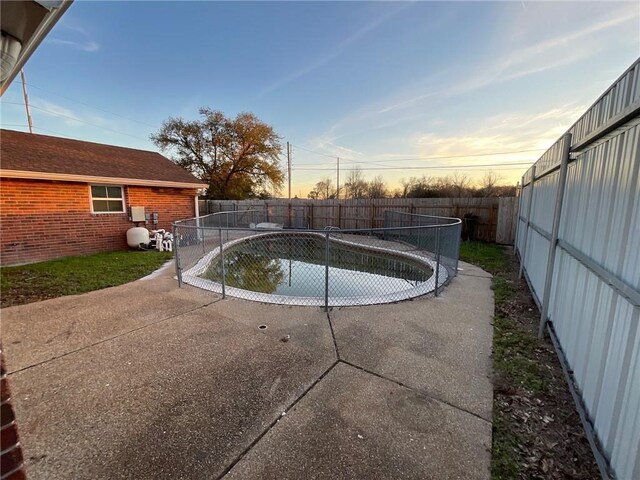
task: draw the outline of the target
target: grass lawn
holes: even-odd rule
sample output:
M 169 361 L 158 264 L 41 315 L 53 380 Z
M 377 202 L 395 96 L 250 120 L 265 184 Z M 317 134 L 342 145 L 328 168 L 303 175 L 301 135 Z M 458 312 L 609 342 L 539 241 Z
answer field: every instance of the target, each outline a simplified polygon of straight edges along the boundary
M 86 256 L 68 257 L 60 259 L 21 266 L 0 268 L 0 307 L 8 307 L 68 295 L 78 294 L 131 282 L 152 272 L 172 257 L 172 253 L 152 251 L 117 251 Z
M 518 263 L 516 257 L 499 245 L 477 242 L 461 242 L 460 260 L 475 264 L 494 275 L 493 284 L 495 303 L 493 349 L 494 389 L 492 467 L 491 475 L 493 479 L 536 478 L 572 478 L 576 479 L 599 478 L 598 470 L 554 350 L 549 341 L 537 339 L 537 328 L 540 314 L 524 280 L 518 278 Z

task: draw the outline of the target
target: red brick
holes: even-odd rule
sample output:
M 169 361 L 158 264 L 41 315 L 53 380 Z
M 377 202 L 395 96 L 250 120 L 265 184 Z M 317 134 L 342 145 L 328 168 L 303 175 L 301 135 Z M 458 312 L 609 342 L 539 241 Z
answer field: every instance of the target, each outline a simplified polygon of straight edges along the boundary
M 0 435 L 0 450 L 3 451 L 17 444 L 18 442 L 18 437 L 17 428 L 15 424 L 5 428 L 1 430 Z
M 0 403 L 4 403 L 9 399 L 11 395 L 8 384 L 8 381 L 6 377 L 0 379 Z
M 106 251 L 126 249 L 126 231 L 134 225 L 128 218 L 128 214 L 91 214 L 89 187 L 83 183 L 14 179 L 2 178 L 0 208 L 0 260 L 2 265 L 9 265 L 54 259 L 63 256 L 88 254 Z M 144 206 L 147 213 L 157 212 L 159 216 L 158 228 L 170 229 L 173 221 L 194 216 L 195 190 L 133 186 L 125 186 L 125 202 L 127 206 Z M 146 226 L 150 229 L 156 228 L 150 221 Z
M 23 464 L 23 460 L 22 451 L 19 445 L 12 450 L 1 455 L 0 460 L 0 469 L 3 473 L 12 471 L 19 467 Z
M 0 405 L 0 425 L 3 427 L 12 423 L 15 419 L 14 413 L 10 403 L 5 403 Z
M 2 480 L 26 480 L 27 478 L 26 473 L 24 469 L 22 469 L 15 471 L 15 472 L 4 479 Z

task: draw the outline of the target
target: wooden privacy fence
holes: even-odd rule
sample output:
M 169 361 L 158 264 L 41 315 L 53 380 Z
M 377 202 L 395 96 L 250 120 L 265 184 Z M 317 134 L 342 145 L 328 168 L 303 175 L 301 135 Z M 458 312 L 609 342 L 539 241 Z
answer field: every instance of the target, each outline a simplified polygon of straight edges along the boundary
M 200 215 L 232 210 L 244 210 L 254 208 L 265 208 L 268 213 L 268 220 L 294 228 L 323 229 L 329 225 L 343 229 L 355 229 L 383 227 L 384 212 L 390 210 L 415 214 L 455 217 L 463 219 L 463 236 L 503 244 L 514 244 L 518 203 L 516 197 L 503 197 L 501 198 L 430 198 L 414 199 L 410 198 L 333 200 L 283 199 L 261 200 L 256 199 L 235 201 L 201 199 L 199 203 Z

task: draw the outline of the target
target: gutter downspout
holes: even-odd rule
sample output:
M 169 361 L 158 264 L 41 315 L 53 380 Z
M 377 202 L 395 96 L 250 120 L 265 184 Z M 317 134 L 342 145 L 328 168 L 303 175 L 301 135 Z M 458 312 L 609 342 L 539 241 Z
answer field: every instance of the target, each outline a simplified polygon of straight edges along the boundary
M 0 85 L 0 97 L 4 94 L 20 71 L 31 56 L 53 27 L 72 4 L 74 0 L 63 0 L 59 6 L 53 8 L 47 7 L 41 3 L 42 6 L 49 9 L 50 13 L 45 16 L 37 27 L 30 39 L 23 45 L 19 55 L 19 59 L 13 67 L 10 73 Z

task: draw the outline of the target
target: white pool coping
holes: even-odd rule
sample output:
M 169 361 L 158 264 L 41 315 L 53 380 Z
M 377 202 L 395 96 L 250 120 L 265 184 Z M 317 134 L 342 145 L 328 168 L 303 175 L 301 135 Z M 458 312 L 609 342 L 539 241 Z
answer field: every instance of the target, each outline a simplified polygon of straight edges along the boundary
M 147 281 L 152 280 L 162 275 L 164 271 L 168 269 L 172 264 L 174 260 L 167 260 L 166 262 L 157 269 L 151 273 L 137 280 L 140 281 Z
M 426 257 L 414 253 L 376 246 L 373 246 L 331 237 L 332 242 L 353 246 L 375 252 L 391 254 L 416 261 L 432 269 L 434 273 L 428 280 L 415 287 L 383 295 L 329 297 L 328 305 L 332 307 L 349 306 L 357 306 L 392 303 L 409 299 L 428 294 L 435 290 L 435 285 L 431 280 L 435 275 L 435 271 L 439 272 L 438 285 L 443 286 L 449 278 L 448 270 L 441 264 L 437 270 L 437 262 Z M 306 297 L 271 294 L 252 291 L 229 286 L 225 286 L 225 294 L 232 297 L 265 303 L 298 306 L 325 306 L 325 297 Z M 222 284 L 200 277 L 207 269 L 211 263 L 220 253 L 220 246 L 205 255 L 192 267 L 182 273 L 182 281 L 187 284 L 217 293 L 222 294 Z M 280 236 L 291 235 L 286 232 L 269 232 L 249 236 L 230 241 L 222 245 L 225 249 L 236 244 L 264 236 Z M 314 232 L 302 232 L 295 232 L 306 235 L 315 235 L 325 239 L 325 234 Z

